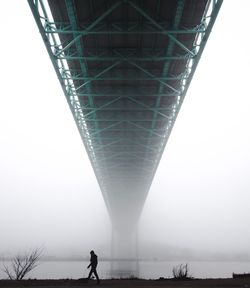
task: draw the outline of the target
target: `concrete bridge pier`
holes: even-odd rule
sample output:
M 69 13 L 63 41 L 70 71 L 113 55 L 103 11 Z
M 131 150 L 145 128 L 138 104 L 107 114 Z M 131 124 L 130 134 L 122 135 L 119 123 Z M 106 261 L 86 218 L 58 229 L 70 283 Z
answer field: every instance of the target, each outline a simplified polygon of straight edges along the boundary
M 137 229 L 130 230 L 126 229 L 122 230 L 123 229 L 113 229 L 112 233 L 111 246 L 111 256 L 112 260 L 111 263 L 110 276 L 114 278 L 124 278 L 139 277 L 139 271 L 138 248 L 138 236 Z

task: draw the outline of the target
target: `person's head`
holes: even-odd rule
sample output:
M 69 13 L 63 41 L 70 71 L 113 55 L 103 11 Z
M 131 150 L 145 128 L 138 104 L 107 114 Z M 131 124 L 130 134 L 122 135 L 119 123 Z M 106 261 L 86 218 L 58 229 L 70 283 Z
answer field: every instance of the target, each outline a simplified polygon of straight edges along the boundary
M 91 249 L 90 254 L 93 255 L 94 253 L 93 249 L 92 251 Z

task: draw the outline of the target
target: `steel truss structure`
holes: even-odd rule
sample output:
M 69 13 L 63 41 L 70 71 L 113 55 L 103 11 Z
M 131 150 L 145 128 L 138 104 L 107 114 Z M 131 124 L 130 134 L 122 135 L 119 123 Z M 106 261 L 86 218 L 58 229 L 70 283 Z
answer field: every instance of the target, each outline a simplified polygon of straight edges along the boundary
M 31 9 L 63 90 L 90 159 L 114 225 L 123 225 L 125 221 L 136 224 L 166 144 L 207 40 L 223 0 L 62 0 L 28 0 Z

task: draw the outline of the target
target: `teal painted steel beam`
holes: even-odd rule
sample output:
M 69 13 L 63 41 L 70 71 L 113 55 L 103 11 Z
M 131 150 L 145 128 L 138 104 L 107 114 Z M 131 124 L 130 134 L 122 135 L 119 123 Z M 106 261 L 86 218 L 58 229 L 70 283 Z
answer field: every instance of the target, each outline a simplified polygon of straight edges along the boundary
M 185 0 L 178 0 L 176 10 L 175 17 L 173 21 L 173 29 L 178 29 L 181 19 L 183 11 L 184 10 Z M 171 40 L 170 38 L 170 42 L 167 48 L 166 49 L 166 56 L 171 56 L 173 52 L 175 43 L 172 38 Z M 156 109 L 159 109 L 161 101 L 161 94 L 163 91 L 164 86 L 160 84 L 159 89 L 159 93 L 156 99 L 156 101 L 155 105 Z M 168 75 L 170 64 L 169 62 L 165 62 L 164 65 L 163 69 L 162 74 L 163 77 L 167 75 Z M 155 127 L 157 122 L 155 121 L 157 118 L 157 114 L 156 112 L 153 116 L 151 129 L 152 128 L 153 130 L 154 128 Z
M 65 3 L 71 26 L 77 28 L 78 26 L 77 21 L 75 17 L 75 13 L 73 5 L 72 0 L 65 0 Z M 75 34 L 73 34 L 74 38 L 74 43 L 76 46 L 77 53 L 80 55 L 84 55 L 84 48 L 81 43 L 79 38 L 77 38 Z M 87 76 L 88 68 L 84 61 L 79 61 L 82 73 Z M 89 97 L 89 101 L 93 106 L 93 102 L 91 98 L 92 97 Z M 64 50 L 63 48 L 59 50 L 61 55 Z
M 133 123 L 135 125 L 132 125 L 136 127 L 139 129 L 131 129 L 127 128 L 119 129 L 112 129 L 111 127 L 107 127 L 102 129 L 88 129 L 89 133 L 91 137 L 96 135 L 100 134 L 100 133 L 108 130 L 109 132 L 114 131 L 124 133 L 131 132 L 135 132 L 140 133 L 147 132 L 147 133 L 149 132 L 154 135 L 161 138 L 165 138 L 162 134 L 156 133 L 159 132 L 165 132 L 165 129 L 157 129 L 152 130 L 151 128 L 146 128 L 140 125 L 135 124 L 135 123 L 131 122 L 131 124 Z M 113 126 L 117 125 L 119 124 L 115 124 Z M 129 121 L 126 122 L 128 122 L 130 123 Z M 155 132 L 156 131 L 158 132 Z
M 103 77 L 99 76 L 98 79 L 115 79 L 117 78 L 122 79 L 124 78 L 129 80 L 133 79 L 137 77 L 139 79 L 151 79 L 151 77 L 143 75 L 144 73 L 136 69 L 120 69 L 116 68 L 115 71 L 115 77 L 112 72 L 108 72 L 105 78 L 103 75 Z M 79 70 L 77 71 L 71 71 L 71 72 L 63 70 L 62 73 L 62 79 L 81 80 L 90 80 L 87 78 L 97 78 L 96 75 L 101 72 L 100 69 L 91 69 L 91 76 L 86 76 L 82 74 Z M 180 73 L 178 74 L 170 74 L 163 77 L 164 80 L 182 80 L 187 75 L 184 73 Z M 160 78 L 162 77 L 162 69 L 163 68 L 153 69 L 155 77 Z M 134 89 L 129 92 L 134 93 L 135 93 L 135 89 Z
M 176 89 L 170 85 L 166 83 L 165 82 L 158 79 L 157 78 L 157 77 L 142 67 L 138 64 L 132 61 L 127 58 L 123 57 L 125 58 L 122 58 L 132 65 L 136 67 L 140 70 L 144 72 L 145 74 L 149 76 L 154 80 L 156 80 L 170 89 L 174 92 L 179 93 L 179 90 Z
M 104 158 L 99 157 L 98 159 L 98 163 L 100 163 L 114 159 L 120 159 L 124 158 L 129 160 L 129 158 L 127 156 L 141 160 L 146 160 L 146 161 L 151 163 L 155 163 L 155 159 L 151 159 L 145 158 L 133 152 L 121 151 L 123 152 L 115 153 L 114 153 L 109 156 L 103 157 Z M 119 156 L 125 156 L 127 157 L 117 157 Z
M 119 137 L 117 141 L 120 143 L 122 143 L 120 142 L 124 143 L 123 141 L 125 140 L 126 142 L 130 142 L 130 144 L 137 145 L 143 148 L 149 147 L 145 144 L 143 143 L 145 142 L 139 142 L 133 139 L 131 139 L 127 137 L 128 138 L 123 138 Z M 151 144 L 150 145 L 150 149 L 151 147 L 153 151 L 157 150 L 153 147 L 158 147 L 157 145 Z M 140 138 L 141 140 L 141 137 Z
M 108 161 L 113 159 L 115 158 L 116 160 L 118 156 L 123 155 L 125 154 L 124 150 L 123 152 L 116 153 L 112 153 L 112 155 L 106 156 L 106 155 L 102 157 L 98 157 L 98 162 L 99 164 L 103 162 L 106 162 L 108 159 Z
M 90 25 L 86 30 L 90 30 L 92 29 L 100 22 L 106 17 L 122 3 L 122 1 L 118 1 L 113 5 L 106 11 L 93 22 Z M 61 52 L 57 55 L 59 55 L 64 52 L 64 51 L 68 49 L 77 41 L 79 41 L 82 36 L 83 35 L 73 35 L 75 36 L 74 39 L 63 48 L 59 51 Z M 64 0 L 68 2 L 70 1 L 71 3 L 68 4 L 72 5 L 72 4 L 71 0 Z M 73 26 L 74 28 L 74 25 Z
M 128 97 L 128 99 L 129 99 L 133 102 L 134 102 L 143 107 L 144 107 L 144 111 L 146 109 L 153 111 L 162 116 L 165 118 L 169 119 L 171 118 L 167 115 L 159 111 L 161 109 L 155 109 L 154 107 L 150 107 L 147 105 L 143 103 L 142 102 L 135 99 L 131 97 Z M 169 108 L 164 108 L 167 109 Z
M 78 55 L 76 56 L 64 54 L 65 55 L 55 55 L 57 59 L 71 61 L 78 60 L 91 61 L 106 62 L 123 60 L 130 61 L 135 61 L 142 62 L 146 61 L 148 62 L 161 61 L 176 60 L 181 61 L 185 61 L 190 58 L 187 54 L 178 56 L 150 56 L 140 57 L 123 55 L 119 56 L 86 56 L 82 55 L 80 56 Z
M 126 140 L 129 138 L 126 136 L 122 136 L 124 137 L 118 136 L 104 136 L 103 135 L 102 140 L 117 140 L 115 139 L 119 140 L 117 139 L 122 140 Z M 138 137 L 139 140 L 144 141 L 150 138 L 146 137 L 142 136 L 144 137 Z M 99 139 L 99 137 L 93 136 L 91 139 L 93 140 L 98 139 Z M 152 136 L 150 140 L 151 140 L 151 141 L 156 139 L 153 137 Z
M 107 122 L 112 122 L 119 121 L 121 121 L 119 120 L 124 121 L 128 120 L 132 122 L 152 122 L 152 119 L 144 118 L 134 118 L 128 117 L 130 118 L 126 117 L 128 118 L 124 117 L 120 117 L 122 118 L 116 118 L 104 119 L 100 119 L 100 118 L 95 120 L 91 119 L 86 119 L 86 122 L 90 123 L 95 121 L 104 123 Z M 157 122 L 165 122 L 165 119 L 156 119 Z
M 106 166 L 101 167 L 103 168 L 103 170 L 104 172 L 107 168 L 107 170 L 116 169 L 116 172 L 118 168 L 123 167 L 124 167 L 124 164 L 122 163 L 115 163 L 111 165 L 109 164 Z M 146 166 L 139 165 L 141 164 L 139 163 L 135 166 L 138 167 L 141 171 L 145 171 L 146 173 L 151 174 L 151 168 L 150 170 L 146 168 L 148 167 Z
M 108 106 L 109 106 L 114 103 L 121 99 L 123 97 L 119 97 L 115 99 L 106 103 L 100 107 L 96 108 L 92 108 L 92 111 L 89 112 L 85 114 L 84 113 L 85 117 L 86 117 L 96 112 L 97 111 L 101 110 Z M 84 107 L 81 108 L 85 109 Z
M 67 11 L 71 26 L 76 28 L 78 25 L 75 16 L 73 4 L 71 0 L 65 0 L 65 3 Z M 82 47 L 82 44 L 78 38 L 76 39 L 75 35 L 72 35 L 75 37 L 75 41 L 74 42 L 76 46 L 77 53 L 81 55 L 84 55 L 84 47 Z M 79 61 L 82 74 L 87 76 L 88 69 L 84 61 Z M 94 106 L 93 100 L 92 97 L 88 97 L 89 102 L 92 107 Z M 61 55 L 64 50 L 65 49 L 62 49 L 61 48 L 60 53 Z M 91 91 L 89 85 L 87 88 L 89 92 Z M 75 91 L 77 90 L 75 89 L 74 89 Z
M 112 176 L 115 177 L 114 173 L 119 173 L 123 171 L 130 170 L 135 170 L 136 172 L 137 173 L 144 168 L 144 170 L 148 172 L 148 173 L 152 172 L 150 168 L 150 165 L 144 166 L 146 165 L 142 165 L 142 161 L 136 161 L 136 159 L 132 159 L 129 157 L 123 160 L 125 160 L 124 162 L 118 161 L 113 161 L 111 160 L 107 162 L 107 166 L 106 164 L 105 167 L 103 163 L 100 163 L 100 166 L 102 170 L 104 175 L 106 174 L 107 175 L 106 171 L 111 171 Z
M 98 181 L 103 192 L 104 199 L 106 203 L 108 209 L 111 213 L 109 203 L 107 200 L 107 194 L 104 187 L 103 187 L 98 169 L 100 169 L 96 165 L 95 157 L 92 150 L 91 145 L 89 141 L 91 141 L 87 135 L 83 133 L 84 127 L 84 118 L 82 114 L 81 114 L 77 105 L 80 105 L 74 99 L 75 95 L 73 89 L 73 85 L 66 79 L 62 79 L 62 71 L 66 70 L 64 66 L 63 60 L 57 60 L 54 55 L 55 55 L 55 49 L 59 49 L 59 47 L 62 47 L 54 37 L 53 34 L 51 38 L 45 33 L 43 24 L 47 21 L 48 17 L 44 11 L 44 15 L 40 16 L 38 6 L 38 2 L 43 8 L 43 4 L 42 0 L 36 1 L 36 6 L 32 0 L 28 0 L 31 10 L 40 32 L 50 58 L 61 85 L 74 118 L 78 128 L 80 134 L 93 167 Z
M 173 109 L 170 107 L 162 107 L 158 109 L 157 110 L 154 106 L 152 107 L 148 106 L 142 103 L 141 104 L 142 107 L 131 107 L 123 108 L 125 107 L 121 105 L 120 107 L 114 107 L 104 108 L 104 105 L 110 105 L 110 102 L 107 102 L 107 103 L 100 107 L 93 108 L 84 106 L 80 107 L 80 110 L 85 110 L 83 111 L 91 110 L 89 113 L 83 114 L 87 116 L 95 111 L 128 111 L 126 112 L 133 111 L 151 111 L 155 112 L 164 117 L 168 116 L 160 112 L 161 111 L 170 111 L 170 113 Z M 137 101 L 134 101 L 134 102 L 139 104 L 141 102 Z M 86 121 L 88 121 L 87 117 L 86 119 L 85 117 Z M 118 120 L 119 120 L 119 118 L 115 119 Z M 167 117 L 168 119 L 171 117 Z M 127 98 L 129 98 L 128 96 Z M 145 108 L 142 108 L 143 107 Z
M 178 97 L 179 95 L 180 94 L 168 93 L 160 93 L 162 94 L 150 93 L 149 91 L 145 91 L 145 93 L 136 93 L 135 91 L 131 91 L 123 94 L 119 93 L 101 93 L 103 92 L 95 93 L 90 93 L 92 94 L 86 93 L 77 93 L 77 96 L 81 98 L 82 97 L 90 97 L 88 96 L 97 97 L 112 97 L 127 98 L 128 96 L 135 97 L 155 97 L 159 95 L 162 97 Z
M 123 172 L 122 175 L 118 175 L 121 173 L 117 173 L 116 177 L 112 178 L 112 184 L 117 184 L 119 185 L 121 181 L 126 182 L 124 181 L 131 183 L 131 181 L 135 181 L 136 179 L 136 182 L 147 180 L 147 175 L 143 174 L 139 171 L 136 173 L 132 175 L 128 174 L 129 175 L 123 174 L 126 172 L 122 171 Z M 109 178 L 103 179 L 107 180 L 111 180 Z
M 55 71 L 60 83 L 67 101 L 73 115 L 74 119 L 77 124 L 78 129 L 81 136 L 82 136 L 82 130 L 79 124 L 79 121 L 81 121 L 81 116 L 75 114 L 75 107 L 73 106 L 69 96 L 69 93 L 65 83 L 65 80 L 62 79 L 61 68 L 62 67 L 64 67 L 64 63 L 55 59 L 53 49 L 57 46 L 58 42 L 52 34 L 52 38 L 49 38 L 47 34 L 45 32 L 44 27 L 46 24 L 48 20 L 48 16 L 42 0 L 37 1 L 29 0 L 28 1 L 28 3 L 38 27 L 39 31 L 41 35 L 49 56 L 53 65 Z M 40 6 L 41 8 L 41 12 L 44 15 L 40 15 L 39 10 Z M 93 164 L 93 162 L 91 156 L 89 155 L 91 163 Z M 87 146 L 85 141 L 84 144 L 88 152 Z
M 121 68 L 116 67 L 115 71 L 116 75 L 120 77 L 125 74 L 127 75 L 140 76 L 142 75 L 142 72 L 137 69 L 134 69 L 132 66 L 128 68 L 124 68 L 120 67 Z M 84 77 L 86 76 L 82 74 L 80 69 L 65 70 L 61 69 L 62 71 L 62 76 L 66 78 L 69 77 L 77 77 Z M 91 68 L 91 74 L 93 78 L 96 74 L 97 74 L 102 71 L 100 68 Z M 153 70 L 152 74 L 153 73 L 154 73 L 159 76 L 161 76 L 162 72 L 162 67 L 159 67 L 151 70 Z M 184 73 L 176 73 L 174 74 L 172 73 L 168 76 L 170 77 L 174 77 L 179 78 L 183 77 Z M 107 73 L 109 75 L 110 73 L 111 72 Z
M 131 179 L 131 185 L 138 184 L 141 188 L 141 193 L 146 196 L 161 157 L 163 151 L 193 74 L 202 51 L 203 39 L 206 39 L 210 23 L 206 20 L 211 16 L 207 14 L 202 23 L 196 27 L 196 31 L 192 30 L 181 33 L 192 39 L 191 33 L 197 35 L 193 47 L 188 49 L 179 39 L 181 31 L 176 23 L 170 32 L 164 27 L 170 27 L 169 23 L 165 26 L 154 19 L 143 10 L 143 1 L 110 1 L 115 4 L 108 8 L 106 0 L 99 11 L 106 11 L 98 18 L 92 17 L 98 11 L 89 11 L 89 19 L 95 19 L 83 28 L 74 15 L 74 1 L 66 0 L 68 12 L 71 24 L 66 23 L 64 27 L 57 24 L 39 19 L 42 25 L 42 36 L 46 45 L 66 97 L 87 151 L 109 210 L 109 204 L 106 200 L 108 196 L 115 192 L 113 185 L 117 174 L 117 183 L 125 183 L 126 179 Z M 124 7 L 136 15 L 134 19 L 138 19 L 137 23 L 123 24 L 113 23 L 109 21 L 115 14 L 110 15 L 122 2 L 124 6 L 119 8 L 118 15 Z M 132 48 L 111 49 L 117 34 L 123 35 L 125 44 L 127 37 L 131 37 L 131 42 L 138 45 Z M 169 69 L 173 61 L 177 61 L 177 65 L 186 66 L 186 70 L 181 75 L 171 75 Z M 142 46 L 145 36 L 151 34 L 157 34 L 148 47 Z M 169 46 L 168 50 L 157 48 L 157 44 L 161 39 L 165 39 Z M 176 46 L 184 51 L 181 55 L 176 55 L 172 49 Z M 216 10 L 218 1 L 212 0 L 213 5 L 212 12 Z M 157 2 L 156 16 L 160 13 L 160 1 Z M 89 41 L 85 46 L 89 46 L 86 55 L 83 45 L 84 41 Z M 38 6 L 42 0 L 28 1 Z M 178 23 L 178 10 L 173 22 Z M 101 39 L 105 40 L 99 49 L 98 44 Z M 63 43 L 56 39 L 52 40 L 56 35 Z M 134 81 L 143 81 L 137 85 Z M 94 3 L 89 1 L 89 8 Z M 124 71 L 128 68 L 134 72 Z M 151 66 L 159 69 L 151 70 Z M 84 39 L 87 34 L 92 36 Z M 133 173 L 133 180 L 129 173 Z M 111 16 L 105 21 L 107 15 Z M 151 117 L 150 122 L 146 117 Z M 141 178 L 135 183 L 136 178 Z M 202 39 L 200 43 L 197 38 Z M 165 63 L 155 63 L 160 61 Z M 142 177 L 144 172 L 146 177 Z
M 156 21 L 150 16 L 142 9 L 134 3 L 132 1 L 128 1 L 129 4 L 133 7 L 142 15 L 148 20 L 156 27 L 160 30 L 163 31 L 165 31 L 164 27 L 163 27 Z M 190 55 L 192 56 L 196 56 L 194 55 L 196 54 L 191 51 L 182 43 L 175 37 L 171 34 L 170 33 L 166 33 L 167 36 L 173 41 Z
M 97 35 L 104 35 L 108 34 L 113 35 L 125 35 L 123 34 L 130 35 L 135 35 L 139 34 L 143 35 L 156 34 L 164 35 L 175 34 L 173 35 L 180 34 L 192 34 L 203 33 L 206 31 L 203 29 L 199 29 L 173 30 L 163 30 L 141 31 L 143 30 L 129 31 L 124 30 L 122 31 L 114 31 L 110 30 L 96 31 L 75 30 L 68 30 L 56 29 L 56 28 L 52 30 L 47 29 L 45 33 L 52 34 L 78 34 L 78 36 Z
M 155 163 L 155 160 L 153 159 L 146 158 L 142 156 L 139 156 L 138 153 L 134 153 L 132 150 L 131 152 L 125 151 L 121 151 L 123 152 L 116 153 L 112 153 L 109 155 L 105 155 L 103 158 L 99 157 L 98 158 L 98 163 L 101 164 L 103 162 L 105 162 L 105 164 L 111 160 L 115 160 L 119 159 L 120 160 L 124 159 L 130 161 L 131 161 L 131 157 L 133 159 L 135 158 L 139 160 L 146 160 L 146 161 L 151 163 Z
M 165 29 L 169 26 L 169 22 L 157 22 L 164 30 L 159 29 L 153 25 L 151 21 L 143 21 L 139 26 L 138 22 L 129 22 L 115 21 L 109 22 L 108 26 L 104 23 L 98 23 L 90 30 L 89 28 L 92 23 L 90 22 L 85 22 L 81 21 L 81 26 L 77 29 L 72 29 L 71 23 L 47 21 L 47 24 L 44 31 L 48 34 L 76 34 L 84 36 L 88 35 L 117 34 L 153 34 L 151 33 L 164 35 L 173 34 L 194 34 L 201 33 L 205 32 L 203 26 L 201 25 L 193 27 L 183 27 L 180 29 Z
M 199 43 L 199 48 L 196 52 L 196 57 L 195 57 L 192 65 L 189 69 L 188 76 L 188 80 L 183 87 L 182 92 L 182 96 L 179 101 L 174 117 L 171 123 L 168 127 L 168 134 L 169 136 L 173 128 L 185 96 L 195 72 L 205 46 L 210 34 L 215 21 L 219 12 L 221 6 L 223 2 L 223 0 L 209 0 L 207 6 L 207 11 L 204 12 L 203 18 L 201 22 L 205 21 L 209 21 L 209 22 L 206 26 L 206 32 L 201 36 L 203 36 L 200 45 Z M 164 151 L 165 147 L 167 143 L 168 137 L 166 137 L 166 141 L 162 143 L 162 148 L 158 156 L 159 161 L 158 162 L 155 168 L 151 178 L 151 182 L 154 177 L 160 162 L 160 160 Z M 212 9 L 209 14 L 207 14 L 209 7 L 212 2 Z M 203 22 L 202 25 L 204 25 Z
M 185 79 L 185 78 L 178 76 L 178 77 L 156 76 L 152 79 L 152 77 L 134 76 L 117 76 L 113 75 L 115 76 L 110 76 L 100 77 L 96 76 L 92 77 L 71 77 L 72 80 L 83 80 L 88 82 L 95 81 L 146 81 L 151 80 L 158 81 L 162 81 L 166 80 L 173 81 Z M 67 77 L 63 77 L 62 79 L 68 79 Z
M 96 146 L 95 144 L 95 151 L 98 152 L 99 150 L 103 150 L 105 148 L 109 147 L 113 145 L 117 145 L 117 144 L 122 142 L 122 140 L 120 139 L 113 141 L 107 144 L 105 144 L 99 145 L 99 148 L 97 144 Z
M 122 144 L 124 143 L 124 139 L 117 139 L 119 140 L 112 141 L 106 144 L 101 145 L 97 144 L 94 144 L 95 153 L 97 153 L 102 152 L 106 150 L 106 148 L 110 148 L 110 146 L 114 147 L 118 147 L 122 149 L 128 148 L 135 147 L 138 149 L 144 148 L 148 147 L 145 144 L 130 140 L 126 141 L 125 140 L 126 144 Z M 154 153 L 158 153 L 159 149 L 158 145 L 155 145 L 151 144 L 150 146 L 150 150 Z M 130 142 L 130 144 L 128 143 L 126 142 Z
M 131 159 L 134 160 L 136 154 L 139 158 L 137 158 L 141 160 L 146 157 L 145 156 L 143 152 L 140 153 L 138 150 L 134 151 L 125 150 L 121 153 L 118 154 L 120 155 L 116 155 L 116 151 L 108 151 L 110 152 L 105 151 L 105 153 L 100 153 L 102 152 L 97 153 L 99 161 L 102 162 L 102 160 L 107 162 L 112 163 L 115 161 L 119 160 L 123 160 L 125 164 L 126 163 L 131 164 Z M 155 156 L 155 154 L 151 154 L 151 157 L 145 158 L 148 159 L 150 161 L 154 162 Z M 100 156 L 104 154 L 105 154 L 105 159 Z M 115 155 L 117 156 L 114 156 Z
M 144 131 L 149 132 L 155 135 L 156 136 L 161 137 L 159 138 L 163 138 L 164 137 L 160 134 L 156 132 L 152 129 L 150 129 L 146 128 L 141 125 L 135 123 L 131 121 L 127 121 L 127 122 L 136 127 L 139 128 L 139 131 L 143 130 Z
M 118 141 L 114 141 L 107 144 L 101 145 L 102 146 L 94 145 L 95 153 L 99 153 L 101 149 L 102 150 L 106 150 L 104 149 L 111 146 L 114 148 L 116 147 L 120 149 L 133 149 L 137 150 L 142 148 L 141 147 L 145 148 L 146 145 L 140 145 L 140 143 L 132 143 L 120 144 L 125 142 L 120 140 Z M 159 149 L 158 145 L 151 145 L 150 148 L 151 151 L 155 153 L 158 153 Z
M 93 21 L 86 21 L 82 20 L 78 29 L 74 30 L 68 22 L 52 21 L 47 21 L 47 24 L 45 28 L 46 33 L 55 33 L 57 30 L 57 33 L 72 33 L 76 32 L 85 34 L 86 33 L 90 33 L 101 32 L 106 31 L 110 32 L 115 31 L 121 32 L 126 31 L 130 32 L 137 31 L 147 31 L 163 33 L 177 33 L 184 34 L 191 33 L 195 33 L 203 30 L 204 26 L 200 25 L 194 26 L 183 26 L 176 31 L 172 28 L 170 29 L 165 27 L 169 27 L 169 21 L 156 21 L 160 26 L 166 30 L 163 31 L 159 29 L 150 21 L 144 18 L 142 23 L 138 21 L 131 21 L 113 20 L 106 23 L 101 21 L 89 30 L 90 25 L 92 25 Z M 160 8 L 156 8 L 158 14 L 159 12 Z
M 104 74 L 111 70 L 115 67 L 121 63 L 121 61 L 118 61 L 114 63 L 103 70 L 95 76 L 95 80 L 99 79 L 97 78 Z M 76 91 L 85 86 L 89 84 L 92 80 L 89 80 L 85 82 L 79 86 L 78 85 L 76 89 L 75 89 Z
M 73 28 L 77 29 L 78 25 L 75 12 L 72 0 L 65 0 L 66 9 L 67 11 L 70 23 Z M 76 47 L 77 54 L 80 55 L 84 55 L 84 48 L 82 43 L 78 37 L 77 39 L 77 36 L 73 34 L 74 39 L 74 43 Z M 85 62 L 86 61 L 80 60 L 79 62 L 82 74 L 87 76 L 88 74 L 88 68 Z M 88 100 L 90 107 L 94 107 L 95 106 L 93 100 L 94 99 L 90 96 L 89 95 Z M 91 90 L 90 83 L 88 82 L 86 83 L 85 83 L 87 91 L 90 92 Z M 94 124 L 97 129 L 98 129 L 99 122 L 95 122 Z M 86 131 L 82 132 L 84 133 L 83 138 L 89 138 L 89 136 L 86 137 Z M 96 157 L 92 154 L 90 154 L 91 159 Z M 96 117 L 95 113 L 92 114 L 93 118 L 96 119 Z M 75 87 L 75 84 L 74 87 L 74 93 L 78 88 Z M 61 49 L 60 54 L 62 54 L 63 50 L 64 49 Z M 90 25 L 92 26 L 90 27 L 94 27 L 94 23 Z M 97 140 L 101 143 L 101 139 Z M 81 114 L 81 111 L 77 113 Z M 84 125 L 85 129 L 83 130 L 86 130 L 86 128 Z M 93 164 L 95 162 L 95 158 L 94 160 Z
M 111 130 L 109 129 L 114 130 L 110 128 L 112 128 L 124 122 L 122 121 L 118 121 L 120 122 L 117 122 L 113 124 L 109 125 L 104 128 L 100 129 L 101 128 L 97 129 L 94 129 L 97 131 L 93 132 L 92 131 L 91 129 L 88 129 L 89 133 L 90 131 L 91 137 L 102 132 L 106 131 L 107 130 Z M 119 130 L 120 132 L 120 129 Z
M 85 30 L 91 30 L 99 23 L 104 19 L 122 4 L 122 1 L 116 1 L 112 6 L 96 19 L 95 20 L 95 21 L 90 24 Z
M 106 57 L 114 56 L 123 55 L 123 57 L 129 56 L 130 57 L 134 56 L 138 56 L 138 49 L 135 47 L 115 47 L 117 48 L 111 47 L 98 47 L 92 46 L 94 47 L 88 47 L 88 56 L 91 57 L 91 56 L 96 57 L 103 57 L 108 56 Z M 165 53 L 164 55 L 165 50 L 162 46 L 158 47 L 156 44 L 154 47 L 146 46 L 143 47 L 140 52 L 140 57 L 152 57 L 161 55 L 166 56 Z M 78 54 L 76 52 L 73 46 L 72 48 L 67 50 L 62 54 L 69 56 L 74 56 Z M 186 56 L 187 60 L 188 59 L 193 57 L 187 53 L 184 51 L 185 52 L 180 52 L 179 51 L 178 56 Z M 57 51 L 54 52 L 55 57 L 61 57 L 61 55 L 57 55 Z M 54 34 L 52 34 L 51 37 L 54 37 Z

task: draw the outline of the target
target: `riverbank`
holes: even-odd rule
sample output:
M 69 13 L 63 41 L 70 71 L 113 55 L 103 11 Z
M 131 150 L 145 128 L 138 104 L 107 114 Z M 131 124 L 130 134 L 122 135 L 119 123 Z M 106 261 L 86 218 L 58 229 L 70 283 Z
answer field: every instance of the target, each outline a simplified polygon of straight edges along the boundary
M 127 279 L 126 280 L 120 279 L 109 279 L 101 280 L 99 287 L 107 287 L 105 288 L 113 287 L 126 288 L 124 287 L 135 288 L 155 288 L 159 287 L 174 288 L 182 288 L 186 287 L 191 288 L 203 288 L 207 287 L 211 288 L 215 287 L 238 288 L 236 287 L 246 288 L 250 288 L 250 278 L 236 279 L 231 278 L 227 279 L 194 279 L 182 281 L 178 280 L 169 279 L 149 280 L 137 279 L 133 280 Z M 0 288 L 18 288 L 25 287 L 46 288 L 65 287 L 69 288 L 74 287 L 89 287 L 96 286 L 96 281 L 92 280 L 88 282 L 84 280 L 61 279 L 63 280 L 22 280 L 18 281 L 4 280 L 0 280 Z

